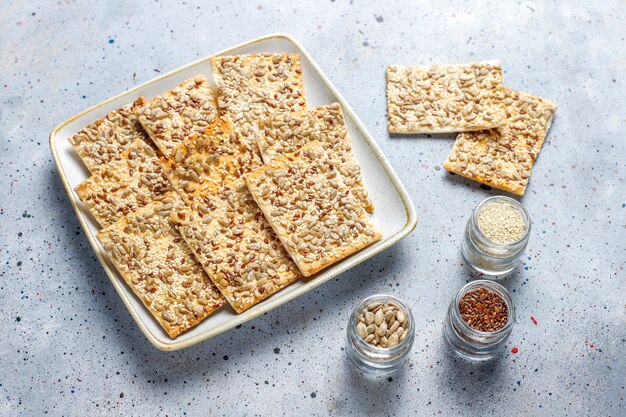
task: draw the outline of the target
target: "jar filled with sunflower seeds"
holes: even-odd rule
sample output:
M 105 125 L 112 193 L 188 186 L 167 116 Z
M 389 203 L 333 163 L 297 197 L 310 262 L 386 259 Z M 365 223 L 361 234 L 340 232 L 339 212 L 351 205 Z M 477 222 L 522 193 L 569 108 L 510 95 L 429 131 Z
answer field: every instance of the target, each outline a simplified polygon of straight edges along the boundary
M 484 200 L 474 209 L 466 227 L 465 235 L 462 244 L 462 254 L 471 269 L 479 273 L 490 276 L 503 276 L 512 272 L 518 264 L 520 258 L 523 254 L 529 240 L 531 225 L 530 216 L 523 206 L 517 201 L 511 198 L 503 196 L 493 196 Z
M 414 341 L 415 330 L 413 316 L 408 306 L 393 296 L 380 294 L 368 297 L 355 308 L 350 317 L 347 329 L 348 355 L 353 364 L 361 370 L 371 374 L 382 375 L 394 373 L 406 363 Z

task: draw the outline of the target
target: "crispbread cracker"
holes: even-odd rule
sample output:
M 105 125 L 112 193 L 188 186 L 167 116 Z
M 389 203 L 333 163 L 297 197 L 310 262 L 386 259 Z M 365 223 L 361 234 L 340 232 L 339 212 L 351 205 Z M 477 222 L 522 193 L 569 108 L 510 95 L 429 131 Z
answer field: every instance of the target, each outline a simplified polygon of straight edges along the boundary
M 265 118 L 274 112 L 289 112 L 303 110 L 306 106 L 300 58 L 298 54 L 278 53 L 257 54 L 226 56 L 220 56 L 211 58 L 214 79 L 218 88 L 218 104 L 221 115 L 228 115 L 246 140 L 254 144 L 253 122 Z
M 218 119 L 209 126 L 204 134 L 187 140 L 177 147 L 171 158 L 162 160 L 167 175 L 174 187 L 189 205 L 198 195 L 200 198 L 210 193 L 226 181 L 230 181 L 238 178 L 243 174 L 252 170 L 262 164 L 256 145 L 252 146 L 245 140 L 235 128 L 229 118 L 225 116 Z
M 304 276 L 309 276 L 380 239 L 382 235 L 370 221 L 369 216 L 347 187 L 334 164 L 324 150 L 324 146 L 317 140 L 306 145 L 296 152 L 274 160 L 270 163 L 244 176 L 247 185 L 263 213 Z
M 139 138 L 150 144 L 151 142 L 141 126 L 132 110 L 134 104 L 129 104 L 107 114 L 104 118 L 98 120 L 82 129 L 69 139 L 69 141 L 88 169 L 93 173 L 99 168 L 118 156 L 132 143 Z
M 274 159 L 288 153 L 294 152 L 304 145 L 318 139 L 323 145 L 331 161 L 335 164 L 345 183 L 357 199 L 368 212 L 373 212 L 374 207 L 362 180 L 360 167 L 353 152 L 351 139 L 348 133 L 340 104 L 335 104 L 289 113 L 276 113 L 267 119 L 262 119 L 257 122 L 257 132 L 255 136 L 265 163 L 269 163 Z
M 444 165 L 447 170 L 491 186 L 502 189 L 521 196 L 525 191 L 531 171 L 551 124 L 557 106 L 554 102 L 521 92 L 504 89 L 502 100 L 506 107 L 507 117 L 502 125 L 495 129 L 476 132 L 460 133 Z
M 226 302 L 224 298 L 210 280 L 176 229 L 171 218 L 171 211 L 182 208 L 183 204 L 175 192 L 170 192 L 161 199 L 147 205 L 99 232 L 97 236 L 121 275 L 134 292 L 171 338 L 175 338 L 181 333 L 196 325 Z
M 182 209 L 172 215 L 182 236 L 189 245 L 209 276 L 234 309 L 239 313 L 244 311 L 300 278 L 300 273 L 262 213 L 241 178 L 220 187 L 215 193 L 207 195 L 204 200 L 196 205 Z
M 209 124 L 218 117 L 218 111 L 215 93 L 204 75 L 199 75 L 185 81 L 172 90 L 149 101 L 145 97 L 141 97 L 133 108 L 141 124 L 165 157 L 171 157 L 174 148 L 195 134 L 202 134 Z
M 502 87 L 502 69 L 499 61 L 485 61 L 459 65 L 442 65 L 406 67 L 391 65 L 387 67 L 388 129 L 390 133 L 446 133 L 489 129 L 500 125 L 505 116 L 502 104 L 494 96 Z
M 105 227 L 117 221 L 120 217 L 129 214 L 159 197 L 172 190 L 171 186 L 161 166 L 154 150 L 141 139 L 137 139 L 120 155 L 101 168 L 92 176 L 77 186 L 75 190 L 81 200 L 87 207 L 100 226 Z
M 275 111 L 297 111 L 306 107 L 300 59 L 299 54 L 275 53 L 260 54 L 211 57 L 213 72 L 218 88 L 218 103 L 221 114 L 229 115 L 236 125 L 242 120 L 253 121 L 263 118 Z

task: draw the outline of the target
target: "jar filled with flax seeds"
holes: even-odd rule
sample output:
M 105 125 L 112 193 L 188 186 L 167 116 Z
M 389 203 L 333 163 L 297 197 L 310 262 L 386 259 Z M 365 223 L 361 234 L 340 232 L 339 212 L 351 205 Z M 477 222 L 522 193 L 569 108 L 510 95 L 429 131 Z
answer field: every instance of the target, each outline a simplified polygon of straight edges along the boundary
M 445 321 L 444 328 L 444 336 L 447 343 L 454 353 L 464 358 L 472 360 L 487 360 L 496 357 L 504 346 L 512 330 L 515 319 L 515 308 L 511 295 L 501 284 L 488 280 L 477 280 L 465 285 L 451 301 Z
M 504 196 L 493 196 L 484 200 L 474 209 L 466 227 L 465 234 L 462 244 L 462 253 L 469 266 L 475 271 L 490 276 L 502 276 L 511 273 L 519 263 L 519 259 L 523 254 L 529 239 L 531 227 L 530 215 L 518 201 Z

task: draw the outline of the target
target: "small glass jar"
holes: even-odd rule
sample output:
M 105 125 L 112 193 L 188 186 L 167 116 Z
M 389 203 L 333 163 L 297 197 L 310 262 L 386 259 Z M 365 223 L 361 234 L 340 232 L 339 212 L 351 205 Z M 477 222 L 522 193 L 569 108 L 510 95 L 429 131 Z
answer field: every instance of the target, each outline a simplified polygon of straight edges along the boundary
M 401 368 L 406 362 L 414 341 L 414 335 L 415 331 L 414 320 L 411 311 L 408 306 L 395 297 L 389 295 L 377 294 L 364 299 L 353 311 L 350 317 L 347 328 L 347 352 L 350 359 L 357 368 L 365 372 L 376 375 L 387 375 L 395 372 Z M 389 348 L 385 348 L 371 345 L 364 340 L 357 332 L 356 328 L 358 321 L 358 317 L 366 306 L 374 303 L 395 304 L 405 315 L 406 319 L 404 327 L 407 334 L 406 337 L 395 346 Z
M 444 336 L 450 348 L 461 357 L 472 360 L 487 360 L 496 356 L 503 348 L 512 330 L 515 320 L 515 308 L 511 295 L 501 284 L 488 280 L 476 280 L 462 287 L 450 304 L 444 324 Z M 485 288 L 498 294 L 506 303 L 508 311 L 507 323 L 500 329 L 493 332 L 485 332 L 474 329 L 463 320 L 459 307 L 459 303 L 466 293 L 480 288 Z
M 530 216 L 523 206 L 516 200 L 505 196 L 493 196 L 484 200 L 474 209 L 466 227 L 465 234 L 462 244 L 462 254 L 469 266 L 475 271 L 484 275 L 493 276 L 503 276 L 512 272 L 518 264 L 520 259 L 523 254 L 529 240 L 531 225 Z M 493 203 L 506 203 L 519 212 L 524 221 L 524 232 L 521 238 L 514 242 L 504 244 L 496 242 L 486 236 L 480 228 L 478 223 L 478 219 L 483 209 Z

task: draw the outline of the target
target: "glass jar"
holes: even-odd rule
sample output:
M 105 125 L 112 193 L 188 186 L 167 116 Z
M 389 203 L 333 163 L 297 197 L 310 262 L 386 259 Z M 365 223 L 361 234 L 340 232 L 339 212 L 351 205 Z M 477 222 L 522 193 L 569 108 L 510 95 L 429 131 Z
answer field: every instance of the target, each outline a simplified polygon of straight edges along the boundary
M 523 254 L 529 240 L 531 225 L 530 216 L 523 206 L 516 200 L 505 196 L 493 196 L 484 200 L 474 209 L 466 227 L 465 234 L 462 244 L 462 254 L 471 269 L 479 273 L 490 276 L 503 276 L 512 272 L 518 264 L 520 259 Z M 486 236 L 480 228 L 478 223 L 478 219 L 483 209 L 493 203 L 505 203 L 519 212 L 524 221 L 524 229 L 523 236 L 517 241 L 505 244 L 496 242 Z
M 414 337 L 415 329 L 413 316 L 409 307 L 398 299 L 390 295 L 377 294 L 364 299 L 353 311 L 350 317 L 347 328 L 347 349 L 348 355 L 353 364 L 359 369 L 365 372 L 376 375 L 387 375 L 395 372 L 405 364 L 414 342 Z M 358 317 L 366 306 L 373 303 L 394 304 L 405 314 L 406 319 L 404 327 L 407 334 L 406 337 L 395 346 L 389 348 L 385 348 L 371 345 L 364 340 L 357 332 Z
M 515 320 L 515 308 L 511 295 L 501 284 L 488 280 L 476 280 L 462 287 L 450 304 L 444 324 L 444 336 L 450 348 L 461 357 L 472 360 L 487 360 L 496 356 L 503 348 L 512 330 Z M 459 303 L 466 293 L 481 288 L 493 291 L 505 301 L 508 311 L 507 323 L 499 330 L 492 332 L 482 332 L 471 327 L 463 320 L 459 307 Z

